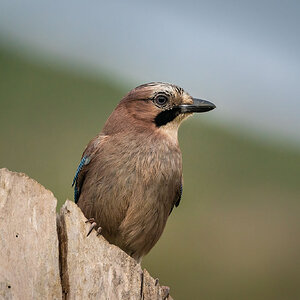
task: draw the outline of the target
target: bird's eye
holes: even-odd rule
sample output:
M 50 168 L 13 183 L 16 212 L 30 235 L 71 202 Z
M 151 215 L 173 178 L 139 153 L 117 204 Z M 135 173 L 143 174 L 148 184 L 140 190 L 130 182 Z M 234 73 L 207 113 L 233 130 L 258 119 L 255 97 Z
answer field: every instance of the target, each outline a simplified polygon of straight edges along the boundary
M 155 103 L 159 106 L 163 106 L 168 102 L 168 98 L 164 95 L 158 95 L 155 99 Z

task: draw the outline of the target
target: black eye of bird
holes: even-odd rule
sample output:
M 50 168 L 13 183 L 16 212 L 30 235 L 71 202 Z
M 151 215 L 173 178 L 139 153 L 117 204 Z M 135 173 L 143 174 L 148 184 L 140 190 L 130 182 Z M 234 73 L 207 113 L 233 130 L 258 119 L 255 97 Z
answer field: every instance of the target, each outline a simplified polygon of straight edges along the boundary
M 167 96 L 163 95 L 158 95 L 155 99 L 155 103 L 159 106 L 164 106 L 168 101 L 168 100 Z

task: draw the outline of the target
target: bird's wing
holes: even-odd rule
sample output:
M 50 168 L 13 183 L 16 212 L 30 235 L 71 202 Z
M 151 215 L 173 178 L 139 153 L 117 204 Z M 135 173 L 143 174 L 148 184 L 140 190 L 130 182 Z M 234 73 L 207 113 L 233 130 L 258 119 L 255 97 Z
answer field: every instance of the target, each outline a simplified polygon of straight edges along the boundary
M 177 199 L 175 203 L 175 206 L 178 207 L 180 203 L 182 195 L 183 189 L 183 184 L 181 180 L 180 188 L 178 190 L 177 195 Z
M 169 214 L 171 214 L 172 210 L 173 210 L 174 206 L 177 207 L 179 206 L 181 200 L 183 188 L 183 183 L 182 179 L 178 188 L 177 188 L 175 197 L 174 204 L 173 204 Z
M 74 199 L 75 203 L 77 203 L 79 199 L 81 188 L 85 178 L 88 168 L 86 167 L 91 161 L 95 155 L 100 146 L 101 142 L 105 137 L 104 135 L 100 135 L 96 137 L 88 144 L 83 153 L 82 158 L 79 164 L 74 177 L 72 184 L 73 187 L 74 185 Z

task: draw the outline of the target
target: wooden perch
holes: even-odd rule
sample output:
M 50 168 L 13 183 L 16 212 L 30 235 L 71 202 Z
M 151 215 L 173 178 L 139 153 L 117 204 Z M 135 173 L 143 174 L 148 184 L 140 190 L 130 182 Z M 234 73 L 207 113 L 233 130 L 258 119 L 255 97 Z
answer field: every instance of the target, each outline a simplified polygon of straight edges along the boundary
M 173 299 L 166 295 L 164 289 L 133 259 L 116 246 L 110 244 L 101 236 L 97 236 L 95 230 L 90 236 L 86 237 L 89 225 L 85 223 L 86 219 L 76 204 L 67 200 L 61 209 L 60 215 L 56 216 L 56 207 L 57 201 L 51 192 L 35 181 L 24 174 L 11 172 L 6 169 L 0 169 L 0 299 L 130 299 Z

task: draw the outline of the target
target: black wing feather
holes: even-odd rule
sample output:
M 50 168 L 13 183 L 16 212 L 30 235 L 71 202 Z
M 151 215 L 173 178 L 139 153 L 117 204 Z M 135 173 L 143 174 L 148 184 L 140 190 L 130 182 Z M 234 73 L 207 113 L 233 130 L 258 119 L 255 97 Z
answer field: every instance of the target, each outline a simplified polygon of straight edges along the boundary
M 176 198 L 172 207 L 169 214 L 171 214 L 172 210 L 173 210 L 174 206 L 177 207 L 179 206 L 181 200 L 183 188 L 182 180 L 176 194 Z

